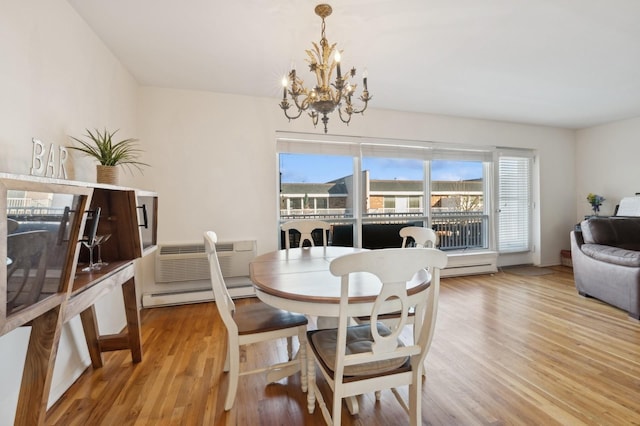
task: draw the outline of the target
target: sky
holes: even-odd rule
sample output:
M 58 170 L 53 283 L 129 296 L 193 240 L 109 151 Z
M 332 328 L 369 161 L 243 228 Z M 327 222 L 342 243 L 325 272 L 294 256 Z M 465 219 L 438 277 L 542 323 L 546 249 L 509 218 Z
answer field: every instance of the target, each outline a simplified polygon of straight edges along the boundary
M 339 156 L 295 154 L 282 153 L 280 157 L 280 169 L 283 183 L 321 183 L 353 174 L 353 157 Z M 423 160 L 397 159 L 374 157 L 364 157 L 362 166 L 363 170 L 369 170 L 371 179 L 388 180 L 423 180 Z M 442 180 L 455 181 L 482 178 L 482 162 L 431 160 L 432 180 Z

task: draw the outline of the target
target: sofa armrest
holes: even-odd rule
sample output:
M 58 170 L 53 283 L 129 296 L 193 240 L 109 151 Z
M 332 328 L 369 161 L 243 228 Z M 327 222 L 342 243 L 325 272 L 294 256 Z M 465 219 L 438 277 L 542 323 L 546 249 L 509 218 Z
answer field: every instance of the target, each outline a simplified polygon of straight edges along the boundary
M 577 247 L 579 247 L 584 244 L 584 240 L 582 231 L 577 230 L 575 230 L 570 232 L 570 237 L 572 242 L 574 242 Z

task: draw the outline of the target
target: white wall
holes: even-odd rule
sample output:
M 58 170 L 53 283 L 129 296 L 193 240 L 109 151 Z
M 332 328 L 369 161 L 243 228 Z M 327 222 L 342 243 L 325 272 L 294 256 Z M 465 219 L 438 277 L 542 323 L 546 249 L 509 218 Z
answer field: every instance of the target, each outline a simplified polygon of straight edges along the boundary
M 257 239 L 259 253 L 277 248 L 276 228 L 277 212 L 275 131 L 286 131 L 322 133 L 320 128 L 314 130 L 309 120 L 304 118 L 288 123 L 274 99 L 158 88 L 145 87 L 140 90 L 139 128 L 149 161 L 155 166 L 139 179 L 141 186 L 151 187 L 160 193 L 159 242 L 200 241 L 205 230 L 214 229 L 222 240 Z M 538 156 L 539 185 L 534 189 L 538 197 L 535 241 L 536 253 L 529 260 L 542 265 L 560 264 L 560 250 L 569 248 L 568 235 L 575 221 L 574 172 L 574 132 L 570 130 L 506 123 L 372 109 L 364 117 L 356 116 L 348 128 L 332 116 L 328 130 L 335 134 L 496 146 L 518 147 L 536 149 Z
M 15 0 L 2 2 L 0 17 L 0 109 L 0 171 L 29 175 L 31 164 L 32 138 L 39 138 L 47 145 L 65 146 L 71 143 L 67 135 L 81 136 L 86 128 L 101 127 L 120 128 L 123 135 L 136 135 L 136 82 L 68 4 L 65 0 Z M 29 332 L 26 326 L 0 338 L 0 426 L 13 424 Z M 56 400 L 90 363 L 79 319 L 74 319 L 64 327 L 55 368 L 50 401 Z M 97 307 L 101 331 L 107 333 L 120 331 L 125 324 L 121 293 L 116 290 L 99 301 Z M 95 181 L 95 164 L 84 157 L 69 161 L 70 178 L 83 181 Z M 124 182 L 133 180 L 129 177 L 125 177 Z
M 575 213 L 576 221 L 582 220 L 584 216 L 591 213 L 591 208 L 586 199 L 587 194 L 592 193 L 604 196 L 606 200 L 601 208 L 601 215 L 613 214 L 615 207 L 623 197 L 631 196 L 640 191 L 640 144 L 637 139 L 640 134 L 640 117 L 577 131 L 576 160 L 576 186 L 575 195 L 577 208 Z

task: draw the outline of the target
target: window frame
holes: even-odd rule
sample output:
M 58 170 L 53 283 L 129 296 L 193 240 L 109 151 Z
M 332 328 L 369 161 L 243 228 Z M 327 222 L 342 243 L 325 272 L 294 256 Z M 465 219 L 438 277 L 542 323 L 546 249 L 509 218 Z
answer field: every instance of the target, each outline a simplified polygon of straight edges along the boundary
M 373 153 L 377 156 L 387 156 L 391 158 L 409 158 L 424 160 L 423 195 L 423 214 L 407 220 L 423 220 L 426 226 L 430 226 L 433 215 L 431 204 L 432 187 L 431 174 L 431 160 L 483 161 L 483 190 L 485 223 L 483 248 L 477 250 L 498 251 L 500 224 L 498 219 L 499 209 L 499 181 L 500 177 L 499 160 L 502 156 L 518 156 L 534 159 L 534 151 L 529 149 L 515 149 L 484 146 L 453 144 L 419 141 L 406 141 L 324 135 L 299 134 L 287 132 L 277 132 L 277 144 L 276 155 L 279 173 L 279 155 L 283 153 L 339 155 L 345 155 L 353 157 L 353 198 L 364 200 L 365 191 L 362 175 L 362 158 Z M 362 247 L 361 231 L 363 223 L 370 223 L 375 220 L 363 215 L 364 206 L 360 202 L 353 205 L 352 217 L 340 219 L 340 223 L 354 223 L 353 243 L 355 247 Z M 528 224 L 528 247 L 525 251 L 532 252 L 533 209 L 530 204 L 526 220 Z M 529 200 L 533 199 L 533 165 L 529 166 Z M 279 209 L 277 210 L 278 225 L 282 222 Z M 500 253 L 514 253 L 514 251 L 500 251 Z M 450 251 L 457 252 L 465 249 Z

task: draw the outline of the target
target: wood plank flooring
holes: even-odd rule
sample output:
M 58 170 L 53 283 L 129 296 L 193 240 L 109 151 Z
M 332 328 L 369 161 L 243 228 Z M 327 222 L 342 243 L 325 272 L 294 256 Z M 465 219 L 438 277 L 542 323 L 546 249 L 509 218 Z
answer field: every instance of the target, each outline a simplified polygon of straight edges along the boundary
M 626 313 L 596 300 L 580 297 L 574 287 L 571 269 L 558 266 L 551 275 L 525 277 L 501 272 L 494 275 L 448 278 L 443 279 L 436 332 L 429 355 L 423 392 L 423 425 L 640 425 L 640 322 L 629 318 Z M 268 386 L 263 375 L 241 376 L 235 406 L 228 413 L 222 409 L 228 380 L 223 372 L 224 350 L 224 328 L 214 303 L 142 310 L 143 362 L 133 365 L 128 351 L 106 353 L 104 368 L 95 370 L 90 368 L 48 412 L 46 424 L 54 425 L 323 425 L 319 408 L 311 416 L 306 409 L 306 394 L 301 393 L 299 375 Z M 408 417 L 389 391 L 383 391 L 382 401 L 376 402 L 373 394 L 360 396 L 361 413 L 352 417 L 343 408 L 342 419 L 345 425 L 389 425 L 406 424 Z M 260 344 L 251 346 L 241 353 L 243 368 L 277 362 L 286 358 L 285 341 L 276 345 Z M 330 401 L 330 393 L 325 389 L 325 400 Z M 251 303 L 251 298 L 237 303 Z

